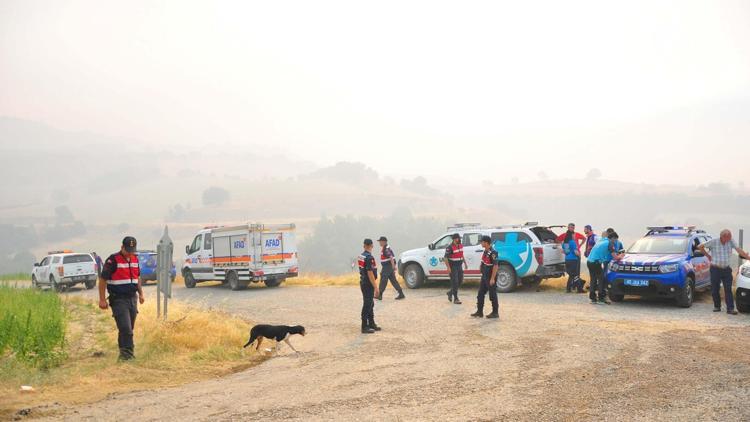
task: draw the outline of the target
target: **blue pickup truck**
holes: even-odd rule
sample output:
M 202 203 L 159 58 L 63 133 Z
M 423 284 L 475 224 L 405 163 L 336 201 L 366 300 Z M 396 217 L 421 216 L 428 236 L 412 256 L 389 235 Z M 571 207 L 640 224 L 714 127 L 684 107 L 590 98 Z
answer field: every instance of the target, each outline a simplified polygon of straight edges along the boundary
M 710 261 L 695 247 L 711 238 L 704 230 L 697 230 L 694 226 L 662 226 L 658 227 L 648 227 L 648 232 L 628 249 L 622 259 L 610 263 L 606 277 L 610 300 L 617 302 L 623 301 L 625 295 L 635 295 L 645 297 L 662 297 L 675 299 L 678 306 L 687 308 L 692 305 L 695 291 L 710 287 Z
M 140 272 L 140 279 L 143 285 L 150 281 L 157 281 L 157 255 L 156 251 L 144 250 L 142 251 L 138 251 L 137 254 L 139 260 Z M 174 282 L 176 275 L 176 269 L 173 261 L 170 273 L 171 282 Z

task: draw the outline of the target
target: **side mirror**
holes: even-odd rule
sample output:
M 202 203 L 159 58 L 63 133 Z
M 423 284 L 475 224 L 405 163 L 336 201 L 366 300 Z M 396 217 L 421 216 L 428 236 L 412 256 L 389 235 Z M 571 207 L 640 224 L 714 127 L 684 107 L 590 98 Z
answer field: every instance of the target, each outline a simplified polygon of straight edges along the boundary
M 34 263 L 34 265 L 33 263 L 34 267 L 38 267 L 41 265 L 38 263 Z
M 705 255 L 704 253 L 697 249 L 694 249 L 693 252 L 693 256 L 696 257 L 704 257 Z
M 427 246 L 429 250 L 433 250 L 435 249 L 435 245 L 433 243 L 429 243 L 431 244 L 427 244 L 429 245 Z
M 189 247 L 187 244 L 185 247 L 185 253 L 188 254 L 190 253 L 189 248 Z

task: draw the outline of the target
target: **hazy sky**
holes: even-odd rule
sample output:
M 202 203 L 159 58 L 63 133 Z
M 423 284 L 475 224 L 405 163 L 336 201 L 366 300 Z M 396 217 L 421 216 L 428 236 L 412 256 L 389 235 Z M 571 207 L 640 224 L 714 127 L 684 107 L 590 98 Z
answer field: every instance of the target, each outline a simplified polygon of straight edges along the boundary
M 747 163 L 733 159 L 750 151 L 750 1 L 655 1 L 363 2 L 59 1 L 5 0 L 0 3 L 0 114 L 40 121 L 64 129 L 130 137 L 172 147 L 219 142 L 269 144 L 325 166 L 339 160 L 362 161 L 384 173 L 448 176 L 452 170 L 462 179 L 487 179 L 485 172 L 504 182 L 515 176 L 532 181 L 541 170 L 553 177 L 582 177 L 590 167 L 601 167 L 606 178 L 663 183 L 697 183 L 720 180 L 750 183 Z M 664 159 L 679 153 L 681 160 Z

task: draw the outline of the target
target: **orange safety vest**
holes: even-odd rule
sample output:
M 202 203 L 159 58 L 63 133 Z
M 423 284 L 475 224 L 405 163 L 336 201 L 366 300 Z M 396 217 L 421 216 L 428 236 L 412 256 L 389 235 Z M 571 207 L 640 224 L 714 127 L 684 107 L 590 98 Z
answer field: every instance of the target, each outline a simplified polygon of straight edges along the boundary
M 462 261 L 464 258 L 463 249 L 463 245 L 461 244 L 456 245 L 452 243 L 449 247 L 451 248 L 449 253 L 448 258 L 451 261 Z
M 112 274 L 110 280 L 107 280 L 107 284 L 113 286 L 132 284 L 137 285 L 139 277 L 139 263 L 137 255 L 131 255 L 129 262 L 121 253 L 119 253 L 113 256 L 117 265 L 116 269 Z

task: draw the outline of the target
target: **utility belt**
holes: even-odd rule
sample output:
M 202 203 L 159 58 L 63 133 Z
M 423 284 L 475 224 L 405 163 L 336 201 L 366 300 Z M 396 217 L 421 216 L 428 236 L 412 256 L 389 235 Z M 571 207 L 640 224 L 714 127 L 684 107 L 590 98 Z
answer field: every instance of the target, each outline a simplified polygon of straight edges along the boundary
M 134 292 L 124 293 L 115 293 L 109 292 L 109 296 L 108 297 L 110 300 L 115 299 L 123 298 L 130 299 L 136 296 L 137 292 L 138 291 L 132 291 Z
M 724 266 L 717 265 L 713 264 L 711 264 L 711 268 L 714 268 L 720 270 L 731 270 L 731 266 L 730 265 Z

